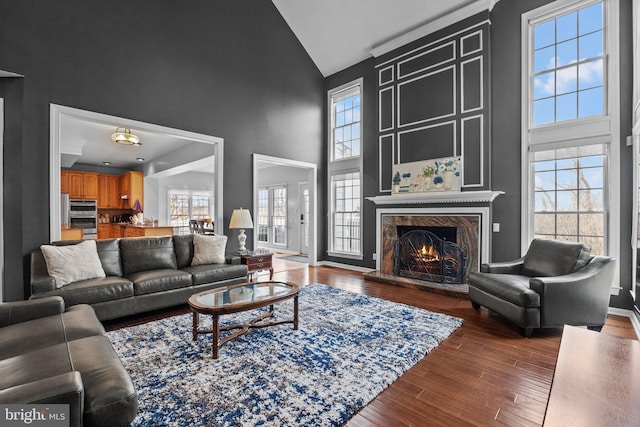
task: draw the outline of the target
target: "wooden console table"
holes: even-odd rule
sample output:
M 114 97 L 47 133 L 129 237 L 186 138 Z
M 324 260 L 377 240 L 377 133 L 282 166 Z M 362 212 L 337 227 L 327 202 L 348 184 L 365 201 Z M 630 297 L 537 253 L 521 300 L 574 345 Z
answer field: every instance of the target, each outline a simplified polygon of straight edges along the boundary
M 544 421 L 544 426 L 578 426 L 582 427 L 597 426 L 640 426 L 640 341 L 623 339 L 577 327 L 564 326 L 559 353 Z

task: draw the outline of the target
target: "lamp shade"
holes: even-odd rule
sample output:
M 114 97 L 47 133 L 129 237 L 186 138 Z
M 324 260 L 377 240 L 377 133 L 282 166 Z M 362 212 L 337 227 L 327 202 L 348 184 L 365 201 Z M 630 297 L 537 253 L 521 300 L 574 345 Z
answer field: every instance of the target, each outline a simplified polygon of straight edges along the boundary
M 249 210 L 241 209 L 234 209 L 230 222 L 229 227 L 231 229 L 253 229 L 253 224 L 251 216 Z

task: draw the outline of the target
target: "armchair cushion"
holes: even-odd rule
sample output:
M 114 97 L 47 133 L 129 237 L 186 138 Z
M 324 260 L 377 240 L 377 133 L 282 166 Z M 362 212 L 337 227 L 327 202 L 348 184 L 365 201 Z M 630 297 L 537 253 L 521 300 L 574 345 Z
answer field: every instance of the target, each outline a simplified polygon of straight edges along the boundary
M 522 269 L 522 273 L 527 276 L 534 277 L 547 277 L 564 275 L 572 273 L 579 270 L 587 264 L 590 258 L 590 247 L 580 243 L 560 241 L 556 240 L 534 239 L 531 243 L 527 253 L 524 258 Z
M 470 282 L 476 288 L 521 307 L 540 307 L 540 295 L 529 287 L 529 278 L 525 276 L 508 274 L 498 274 L 475 272 L 470 272 Z

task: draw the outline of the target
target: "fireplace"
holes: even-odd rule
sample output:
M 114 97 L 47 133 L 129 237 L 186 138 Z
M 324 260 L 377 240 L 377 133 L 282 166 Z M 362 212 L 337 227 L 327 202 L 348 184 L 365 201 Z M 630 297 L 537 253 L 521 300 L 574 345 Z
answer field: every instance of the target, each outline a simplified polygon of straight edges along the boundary
M 467 257 L 463 248 L 456 244 L 457 227 L 427 226 L 397 226 L 397 238 L 394 245 L 393 256 L 393 274 L 398 276 L 438 283 L 463 284 L 466 276 L 467 264 Z

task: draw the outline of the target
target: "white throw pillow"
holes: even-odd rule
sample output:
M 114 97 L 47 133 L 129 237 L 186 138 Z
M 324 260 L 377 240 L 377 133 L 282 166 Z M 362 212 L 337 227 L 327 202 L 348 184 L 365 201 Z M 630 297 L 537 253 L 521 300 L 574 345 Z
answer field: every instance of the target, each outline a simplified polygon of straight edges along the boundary
M 93 240 L 87 240 L 74 245 L 62 246 L 43 245 L 40 247 L 44 257 L 47 267 L 48 274 L 55 279 L 56 287 L 60 288 L 67 284 L 78 281 L 95 278 L 104 278 L 105 274 L 97 250 L 96 242 Z
M 227 236 L 223 235 L 206 235 L 194 234 L 194 254 L 191 265 L 214 264 L 225 264 L 225 253 L 227 240 Z

